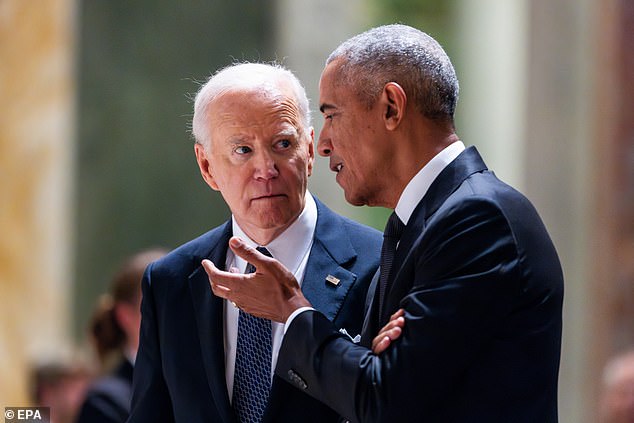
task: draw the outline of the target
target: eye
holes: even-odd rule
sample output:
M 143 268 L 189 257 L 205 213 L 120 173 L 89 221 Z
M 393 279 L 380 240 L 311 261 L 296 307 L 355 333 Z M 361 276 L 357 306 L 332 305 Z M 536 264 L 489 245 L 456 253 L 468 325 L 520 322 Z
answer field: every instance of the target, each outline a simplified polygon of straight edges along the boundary
M 277 142 L 277 147 L 281 149 L 286 149 L 290 147 L 291 145 L 291 144 L 290 140 L 285 139 Z
M 250 147 L 244 146 L 240 146 L 236 148 L 235 149 L 234 151 L 238 154 L 242 155 L 250 153 L 252 151 Z

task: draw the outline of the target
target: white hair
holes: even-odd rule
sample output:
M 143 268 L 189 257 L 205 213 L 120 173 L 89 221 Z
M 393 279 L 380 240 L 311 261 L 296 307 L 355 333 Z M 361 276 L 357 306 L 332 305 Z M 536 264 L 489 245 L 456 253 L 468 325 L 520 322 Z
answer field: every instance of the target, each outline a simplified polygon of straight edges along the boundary
M 237 90 L 278 91 L 280 83 L 289 83 L 293 91 L 299 110 L 301 120 L 304 127 L 299 129 L 308 133 L 311 126 L 311 120 L 309 102 L 304 88 L 296 76 L 289 70 L 278 64 L 252 63 L 247 63 L 232 64 L 219 70 L 200 88 L 195 97 L 194 106 L 194 114 L 192 122 L 192 132 L 195 142 L 204 146 L 210 145 L 210 128 L 208 127 L 207 110 L 210 104 L 217 98 L 229 91 Z

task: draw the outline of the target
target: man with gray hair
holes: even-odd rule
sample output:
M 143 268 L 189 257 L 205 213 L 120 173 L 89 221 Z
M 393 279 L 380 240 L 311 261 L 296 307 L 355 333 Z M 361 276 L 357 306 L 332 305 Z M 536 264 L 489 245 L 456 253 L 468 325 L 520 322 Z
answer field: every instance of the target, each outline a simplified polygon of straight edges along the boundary
M 259 278 L 222 272 L 210 261 L 203 262 L 214 293 L 232 301 L 247 312 L 285 322 L 286 330 L 275 373 L 328 405 L 353 422 L 424 422 L 549 423 L 557 421 L 557 386 L 561 339 L 563 278 L 557 253 L 539 216 L 528 200 L 489 171 L 475 147 L 466 148 L 455 132 L 454 111 L 458 97 L 458 82 L 449 58 L 435 40 L 419 30 L 403 25 L 388 25 L 369 30 L 343 43 L 328 59 L 320 80 L 320 109 L 325 120 L 318 142 L 318 153 L 330 159 L 330 165 L 350 204 L 394 208 L 386 226 L 381 256 L 380 278 L 362 335 L 362 345 L 354 345 L 303 296 L 292 274 L 275 260 L 263 256 L 238 238 L 230 241 L 233 252 L 258 266 Z
M 303 87 L 291 72 L 277 65 L 246 63 L 227 67 L 214 75 L 200 90 L 195 99 L 193 125 L 196 158 L 202 177 L 211 188 L 221 193 L 233 214 L 226 223 L 183 245 L 148 267 L 144 276 L 140 346 L 136 361 L 130 423 L 180 422 L 184 423 L 335 422 L 340 418 L 332 409 L 298 390 L 274 373 L 284 325 L 250 316 L 228 301 L 213 295 L 201 264 L 204 259 L 213 260 L 221 269 L 258 276 L 260 271 L 227 248 L 230 237 L 238 236 L 251 246 L 283 263 L 300 283 L 304 294 L 338 329 L 354 337 L 361 332 L 367 288 L 378 267 L 381 237 L 379 232 L 335 214 L 307 191 L 307 183 L 313 167 L 314 148 L 308 101 Z

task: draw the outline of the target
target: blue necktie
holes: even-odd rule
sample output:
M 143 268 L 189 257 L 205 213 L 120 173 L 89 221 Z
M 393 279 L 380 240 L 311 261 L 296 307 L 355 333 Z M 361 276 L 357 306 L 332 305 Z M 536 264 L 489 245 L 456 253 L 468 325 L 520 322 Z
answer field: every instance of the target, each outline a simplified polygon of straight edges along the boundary
M 385 303 L 385 296 L 388 290 L 388 280 L 390 275 L 391 269 L 397 246 L 399 240 L 405 227 L 404 223 L 399 219 L 394 211 L 389 218 L 384 231 L 384 237 L 380 260 L 379 298 L 379 319 L 383 316 Z
M 240 310 L 239 315 L 233 391 L 233 407 L 240 423 L 260 423 L 262 419 L 268 400 L 271 381 L 271 366 L 272 348 L 271 321 L 255 317 Z M 271 258 L 271 255 L 268 250 L 258 246 L 257 250 Z M 255 268 L 252 264 L 248 264 L 245 273 L 255 273 Z

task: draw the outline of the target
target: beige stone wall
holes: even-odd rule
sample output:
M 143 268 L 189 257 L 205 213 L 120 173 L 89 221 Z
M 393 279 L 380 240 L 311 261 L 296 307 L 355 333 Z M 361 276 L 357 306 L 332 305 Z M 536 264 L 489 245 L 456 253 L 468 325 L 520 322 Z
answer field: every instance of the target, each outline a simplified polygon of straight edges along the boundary
M 27 404 L 27 376 L 31 363 L 65 353 L 68 345 L 71 298 L 71 268 L 70 257 L 73 156 L 74 118 L 74 88 L 73 84 L 75 9 L 74 0 L 1 0 L 0 5 L 0 407 Z

